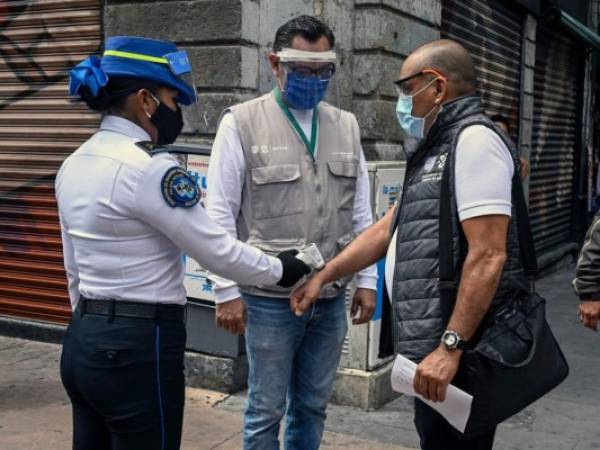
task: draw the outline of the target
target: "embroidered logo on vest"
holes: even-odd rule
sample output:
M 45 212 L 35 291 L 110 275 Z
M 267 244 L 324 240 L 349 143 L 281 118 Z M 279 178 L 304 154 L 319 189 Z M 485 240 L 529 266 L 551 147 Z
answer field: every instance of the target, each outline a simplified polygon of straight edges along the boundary
M 426 160 L 423 170 L 423 174 L 421 178 L 421 182 L 441 181 L 444 169 L 447 159 L 447 154 L 443 154 L 436 157 L 431 157 Z

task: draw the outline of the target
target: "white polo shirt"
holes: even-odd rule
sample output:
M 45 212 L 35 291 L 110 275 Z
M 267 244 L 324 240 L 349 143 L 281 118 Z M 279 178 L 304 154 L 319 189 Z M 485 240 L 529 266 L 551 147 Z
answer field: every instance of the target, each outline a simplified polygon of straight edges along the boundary
M 240 282 L 262 285 L 274 285 L 281 279 L 282 270 L 281 261 L 238 241 L 210 219 L 199 202 L 190 208 L 169 206 L 162 192 L 162 179 L 166 172 L 179 164 L 171 154 L 163 153 L 152 157 L 135 143 L 142 141 L 150 141 L 150 137 L 142 128 L 123 118 L 108 116 L 103 120 L 100 130 L 64 161 L 56 179 L 56 195 L 59 209 L 65 266 L 69 284 L 69 293 L 73 310 L 76 306 L 80 295 L 92 298 L 183 304 L 187 301 L 183 283 L 184 271 L 182 250 L 195 259 L 205 268 Z
M 514 172 L 514 163 L 510 152 L 498 134 L 485 125 L 472 125 L 464 129 L 460 134 L 457 142 L 455 168 L 455 188 L 457 208 L 460 221 L 487 215 L 502 215 L 511 216 L 511 204 L 512 179 Z M 397 229 L 393 236 L 386 256 L 385 279 L 389 297 L 393 298 L 391 293 L 396 255 L 396 247 Z

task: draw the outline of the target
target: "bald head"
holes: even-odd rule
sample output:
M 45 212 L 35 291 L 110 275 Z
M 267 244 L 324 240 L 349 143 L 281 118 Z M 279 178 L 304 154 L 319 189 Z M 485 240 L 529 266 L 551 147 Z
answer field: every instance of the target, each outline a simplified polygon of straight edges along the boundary
M 464 47 L 455 41 L 447 39 L 440 39 L 424 44 L 413 51 L 405 61 L 402 68 L 401 76 L 407 76 L 427 68 L 437 69 L 448 77 L 448 89 L 449 99 L 462 96 L 476 93 L 476 76 L 473 62 L 471 57 Z

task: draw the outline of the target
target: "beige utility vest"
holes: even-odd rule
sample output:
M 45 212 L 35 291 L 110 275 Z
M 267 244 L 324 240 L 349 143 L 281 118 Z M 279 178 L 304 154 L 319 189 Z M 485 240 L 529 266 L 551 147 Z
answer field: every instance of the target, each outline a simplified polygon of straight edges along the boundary
M 283 250 L 298 249 L 310 243 L 316 243 L 325 260 L 330 260 L 354 238 L 352 221 L 361 147 L 358 124 L 354 115 L 322 102 L 318 106 L 318 124 L 317 157 L 313 159 L 302 140 L 288 120 L 275 99 L 272 92 L 261 97 L 228 109 L 233 114 L 240 134 L 246 169 L 240 212 L 237 222 L 238 238 L 274 256 Z M 242 293 L 275 297 L 286 297 L 291 289 L 272 287 L 241 286 Z M 321 297 L 329 298 L 339 294 L 351 277 L 326 286 Z

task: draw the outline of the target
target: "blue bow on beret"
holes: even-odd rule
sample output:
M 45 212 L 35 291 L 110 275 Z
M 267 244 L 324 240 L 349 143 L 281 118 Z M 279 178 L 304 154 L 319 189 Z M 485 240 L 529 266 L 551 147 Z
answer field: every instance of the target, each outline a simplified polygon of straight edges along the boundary
M 100 89 L 108 84 L 108 76 L 101 67 L 101 61 L 99 57 L 93 55 L 80 63 L 71 70 L 69 92 L 71 96 L 76 96 L 78 93 L 81 86 L 87 87 L 93 96 L 97 96 Z
M 102 58 L 91 56 L 76 66 L 71 70 L 70 91 L 71 96 L 77 96 L 81 86 L 86 86 L 93 96 L 97 96 L 103 86 L 107 85 L 109 78 L 118 77 L 130 77 L 153 81 L 161 85 L 167 86 L 177 90 L 178 94 L 177 101 L 184 105 L 189 105 L 197 101 L 195 87 L 185 81 L 184 76 L 192 72 L 191 66 L 186 52 L 180 50 L 171 42 L 133 36 L 117 36 L 108 38 L 105 44 L 105 50 Z

